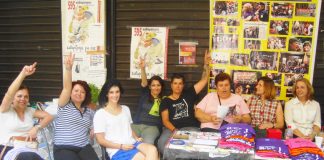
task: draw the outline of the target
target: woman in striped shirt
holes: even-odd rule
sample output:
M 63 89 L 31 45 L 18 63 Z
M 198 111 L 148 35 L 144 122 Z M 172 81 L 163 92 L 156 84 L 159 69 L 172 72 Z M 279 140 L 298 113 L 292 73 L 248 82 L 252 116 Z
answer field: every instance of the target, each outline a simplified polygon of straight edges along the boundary
M 54 160 L 98 160 L 98 157 L 94 150 L 90 144 L 90 133 L 92 133 L 92 123 L 94 112 L 88 106 L 91 100 L 91 96 L 90 89 L 87 83 L 83 81 L 76 81 L 72 82 L 72 68 L 74 59 L 74 55 L 71 54 L 65 58 L 64 65 L 65 65 L 65 69 L 63 77 L 63 89 L 60 95 L 58 104 L 59 106 L 57 117 L 55 122 L 54 143 Z

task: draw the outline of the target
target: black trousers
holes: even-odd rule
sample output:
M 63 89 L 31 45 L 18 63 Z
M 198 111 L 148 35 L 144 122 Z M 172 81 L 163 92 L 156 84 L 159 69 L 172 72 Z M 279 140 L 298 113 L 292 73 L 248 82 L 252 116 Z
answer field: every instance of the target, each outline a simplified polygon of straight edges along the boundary
M 83 147 L 79 147 L 66 145 L 54 145 L 54 160 L 99 160 L 99 159 L 96 153 L 90 144 L 87 145 Z
M 3 156 L 0 160 L 4 160 L 3 159 L 7 152 L 13 148 L 14 147 L 7 146 L 6 150 L 4 151 L 4 155 Z M 0 154 L 4 148 L 4 145 L 0 145 Z
M 20 153 L 18 156 L 17 154 L 16 160 L 43 160 L 39 155 L 33 152 L 24 152 Z M 1 160 L 3 160 L 4 157 L 9 150 L 13 149 L 13 147 L 7 146 L 7 147 Z M 0 145 L 0 153 L 1 153 L 4 147 L 3 145 Z

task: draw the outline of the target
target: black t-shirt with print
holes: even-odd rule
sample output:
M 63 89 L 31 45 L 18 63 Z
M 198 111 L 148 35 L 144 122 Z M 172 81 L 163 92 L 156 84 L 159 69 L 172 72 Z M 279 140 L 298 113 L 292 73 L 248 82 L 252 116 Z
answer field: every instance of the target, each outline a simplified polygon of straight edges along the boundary
M 183 91 L 182 95 L 176 100 L 173 100 L 168 97 L 164 98 L 161 103 L 160 106 L 160 113 L 166 109 L 168 109 L 169 113 L 169 120 L 175 127 L 179 129 L 185 127 L 199 127 L 199 123 L 197 119 L 195 118 L 194 113 L 194 105 L 198 97 L 195 91 L 194 86 L 191 87 Z

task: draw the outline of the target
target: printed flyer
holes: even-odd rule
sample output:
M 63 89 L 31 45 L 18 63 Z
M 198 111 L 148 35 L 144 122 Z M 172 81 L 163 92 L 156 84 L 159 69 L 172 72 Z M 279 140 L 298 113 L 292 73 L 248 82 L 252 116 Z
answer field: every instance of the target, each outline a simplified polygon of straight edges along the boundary
M 198 43 L 196 42 L 179 42 L 179 64 L 188 65 L 192 65 L 196 64 L 196 47 Z

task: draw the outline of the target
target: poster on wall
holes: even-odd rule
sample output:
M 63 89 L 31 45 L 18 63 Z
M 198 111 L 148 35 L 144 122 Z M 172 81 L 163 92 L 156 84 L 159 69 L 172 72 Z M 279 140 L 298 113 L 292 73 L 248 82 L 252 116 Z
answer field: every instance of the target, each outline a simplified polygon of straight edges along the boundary
M 247 97 L 253 94 L 257 77 L 266 76 L 274 80 L 277 91 L 277 98 L 280 100 L 287 100 L 292 95 L 291 88 L 294 82 L 299 78 L 303 77 L 312 80 L 315 58 L 321 2 L 316 0 L 294 0 L 296 1 L 289 0 L 285 1 L 271 0 L 266 1 L 262 0 L 250 1 L 252 0 L 210 0 L 210 46 L 212 61 L 211 67 L 216 69 L 221 69 L 230 74 L 233 79 L 233 92 Z M 216 87 L 212 85 L 214 77 L 210 76 L 209 85 L 209 91 L 214 91 Z
M 66 55 L 73 54 L 75 55 L 74 66 L 73 64 L 72 80 L 83 80 L 95 85 L 100 88 L 104 83 L 106 79 L 106 66 L 105 62 L 106 46 L 106 36 L 105 7 L 104 0 L 61 0 L 62 24 L 62 63 Z M 64 72 L 64 65 L 63 70 Z
M 187 41 L 189 42 L 179 42 L 179 64 L 186 65 L 192 65 L 196 64 L 196 46 L 199 44 L 196 42 L 191 42 Z
M 130 78 L 134 78 L 139 79 L 141 78 L 140 65 L 140 61 L 143 60 L 145 61 L 146 73 L 148 78 L 153 77 L 151 76 L 157 75 L 165 79 L 167 75 L 166 69 L 167 65 L 167 60 L 168 28 L 166 27 L 132 27 L 131 39 L 130 62 Z

